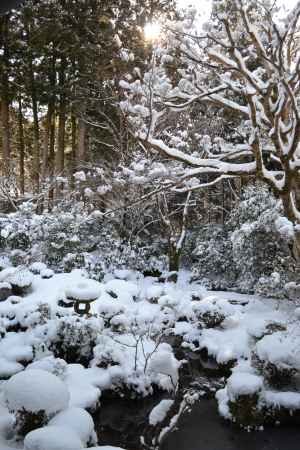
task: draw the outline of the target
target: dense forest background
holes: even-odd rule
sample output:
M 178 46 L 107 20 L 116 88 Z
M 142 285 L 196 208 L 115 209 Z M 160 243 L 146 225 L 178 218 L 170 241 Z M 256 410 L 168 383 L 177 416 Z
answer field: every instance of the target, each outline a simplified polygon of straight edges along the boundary
M 14 197 L 30 192 L 39 193 L 48 185 L 48 199 L 53 200 L 53 195 L 59 195 L 62 184 L 54 190 L 53 183 L 57 176 L 70 178 L 77 168 L 91 162 L 112 163 L 116 166 L 128 157 L 130 140 L 126 121 L 116 107 L 120 97 L 119 83 L 125 74 L 144 68 L 151 53 L 151 42 L 144 39 L 144 26 L 162 14 L 173 18 L 175 14 L 175 2 L 163 1 L 132 2 L 128 1 L 106 2 L 91 0 L 83 2 L 66 1 L 28 2 L 21 8 L 0 17 L 1 53 L 1 169 L 7 183 L 6 188 L 3 177 L 2 189 L 8 189 Z

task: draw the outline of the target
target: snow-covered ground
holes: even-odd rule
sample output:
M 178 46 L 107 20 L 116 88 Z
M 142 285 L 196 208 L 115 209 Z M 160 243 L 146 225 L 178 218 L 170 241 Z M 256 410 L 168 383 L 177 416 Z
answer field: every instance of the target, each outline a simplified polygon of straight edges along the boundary
M 183 362 L 176 359 L 172 348 L 167 342 L 166 336 L 175 335 L 182 339 L 182 346 L 196 352 L 204 349 L 220 366 L 230 364 L 234 370 L 225 387 L 217 392 L 220 414 L 232 419 L 229 403 L 241 395 L 259 393 L 260 403 L 300 411 L 300 396 L 297 376 L 300 369 L 300 351 L 299 310 L 293 302 L 265 299 L 225 292 L 208 292 L 197 284 L 188 284 L 188 273 L 182 273 L 177 283 L 159 282 L 154 278 L 145 278 L 140 274 L 128 271 L 118 271 L 113 275 L 107 275 L 102 283 L 87 279 L 84 271 L 76 270 L 67 274 L 56 274 L 48 279 L 34 274 L 31 289 L 24 297 L 12 296 L 0 303 L 0 441 L 0 450 L 15 448 L 27 450 L 75 450 L 98 444 L 91 413 L 101 407 L 101 395 L 104 390 L 113 389 L 121 393 L 125 388 L 141 396 L 151 395 L 154 385 L 169 392 L 169 398 L 151 413 L 148 423 L 156 424 L 164 418 L 174 399 Z M 291 372 L 295 380 L 292 388 L 284 389 L 274 388 L 268 377 L 268 364 Z M 81 317 L 75 314 L 73 307 L 65 307 L 74 299 L 82 301 L 93 300 L 90 315 Z M 24 433 L 25 413 L 39 414 L 37 427 L 31 427 L 32 432 Z M 1 272 L 1 281 L 6 282 L 6 275 Z M 260 361 L 260 365 L 255 364 L 253 354 Z

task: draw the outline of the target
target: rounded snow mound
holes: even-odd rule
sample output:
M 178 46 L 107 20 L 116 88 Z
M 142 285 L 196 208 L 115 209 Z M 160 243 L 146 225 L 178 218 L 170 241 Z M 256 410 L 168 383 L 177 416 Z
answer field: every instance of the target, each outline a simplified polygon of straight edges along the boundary
M 234 372 L 229 378 L 227 382 L 227 389 L 228 395 L 230 400 L 233 401 L 240 396 L 246 396 L 253 395 L 262 390 L 263 386 L 263 378 L 254 374 L 242 372 Z
M 56 376 L 46 371 L 30 369 L 18 373 L 10 378 L 6 383 L 4 387 L 4 398 L 10 411 L 14 411 L 25 410 L 29 412 L 38 412 L 42 410 L 46 412 L 47 415 L 53 414 L 67 408 L 69 403 L 69 392 L 65 384 Z
M 24 442 L 24 450 L 78 450 L 84 448 L 79 436 L 72 430 L 66 427 L 58 426 L 46 426 L 46 427 L 37 429 L 33 431 L 26 435 Z
M 81 408 L 75 407 L 62 411 L 50 420 L 49 426 L 53 426 L 58 427 L 58 426 L 65 427 L 74 431 L 85 445 L 92 443 L 97 443 L 96 433 L 95 433 L 93 420 L 91 416 L 88 412 Z
M 82 302 L 96 300 L 101 294 L 101 284 L 96 281 L 88 279 L 78 281 L 78 282 L 73 285 L 68 287 L 65 292 L 67 298 L 80 301 Z

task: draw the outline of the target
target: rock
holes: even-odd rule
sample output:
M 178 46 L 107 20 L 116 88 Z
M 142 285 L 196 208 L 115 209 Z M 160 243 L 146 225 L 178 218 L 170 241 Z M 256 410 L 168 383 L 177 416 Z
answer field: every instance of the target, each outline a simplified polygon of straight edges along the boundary
M 168 282 L 172 282 L 176 283 L 178 278 L 178 272 L 174 271 L 172 272 L 168 272 L 160 276 L 159 277 L 159 282 L 163 283 Z
M 245 426 L 256 426 L 262 423 L 261 413 L 258 405 L 260 394 L 263 388 L 263 378 L 252 373 L 234 372 L 229 378 L 227 382 L 227 392 L 229 401 L 228 404 L 230 412 L 234 421 L 239 424 Z
M 7 299 L 12 293 L 12 287 L 10 283 L 6 282 L 1 282 L 0 285 L 0 302 L 3 301 L 7 300 Z
M 294 300 L 300 299 L 300 284 L 298 284 L 295 282 L 292 282 L 285 284 L 284 288 L 285 294 L 289 299 Z

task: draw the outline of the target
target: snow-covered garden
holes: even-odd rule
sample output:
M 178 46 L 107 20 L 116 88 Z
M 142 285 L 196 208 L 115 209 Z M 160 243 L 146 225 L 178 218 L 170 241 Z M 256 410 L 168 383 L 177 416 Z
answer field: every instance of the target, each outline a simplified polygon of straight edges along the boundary
M 108 398 L 112 405 L 117 397 L 124 398 L 129 404 L 144 398 L 152 398 L 145 410 L 143 426 L 137 428 L 136 442 L 144 442 L 155 449 L 168 431 L 173 428 L 179 415 L 203 396 L 215 394 L 220 414 L 226 419 L 247 427 L 260 427 L 270 423 L 284 423 L 299 419 L 300 409 L 299 376 L 300 364 L 300 336 L 299 331 L 300 309 L 295 303 L 227 292 L 209 292 L 198 283 L 190 281 L 191 274 L 183 270 L 176 283 L 152 277 L 144 277 L 141 273 L 127 270 L 117 270 L 104 276 L 102 283 L 91 279 L 85 270 L 76 269 L 69 273 L 53 273 L 42 263 L 35 263 L 28 267 L 8 267 L 2 270 L 0 287 L 2 298 L 0 305 L 1 335 L 0 349 L 1 407 L 1 449 L 11 448 L 33 450 L 78 449 L 101 445 L 102 437 L 101 429 L 114 430 L 113 425 L 105 422 L 105 406 Z M 75 301 L 90 301 L 91 311 L 80 315 L 73 310 Z M 208 387 L 201 389 L 201 379 L 205 375 Z M 125 443 L 121 432 L 113 438 Z M 200 388 L 192 387 L 198 379 Z
M 198 1 L 194 8 L 178 0 L 83 0 L 24 0 L 23 5 L 14 10 L 0 4 L 0 450 L 200 450 L 230 450 L 252 446 L 251 436 L 271 436 L 264 450 L 296 450 L 299 441 L 300 403 L 300 1 L 282 10 L 280 1 L 224 0 Z M 280 448 L 273 430 L 282 430 L 282 443 L 288 433 L 294 448 Z M 224 429 L 231 430 L 238 440 L 222 438 Z M 202 411 L 202 422 L 198 421 L 196 412 Z M 257 442 L 250 450 L 261 450 Z M 212 435 L 209 445 L 204 433 Z

